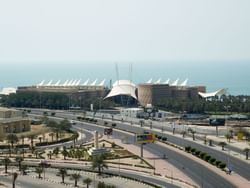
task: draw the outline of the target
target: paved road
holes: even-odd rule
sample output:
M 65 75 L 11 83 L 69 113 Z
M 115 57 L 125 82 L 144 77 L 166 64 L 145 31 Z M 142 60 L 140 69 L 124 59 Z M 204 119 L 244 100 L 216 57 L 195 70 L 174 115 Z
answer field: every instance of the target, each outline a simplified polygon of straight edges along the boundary
M 202 187 L 206 187 L 210 188 L 217 187 L 234 187 L 233 185 L 223 178 L 219 176 L 202 165 L 194 161 L 193 161 L 186 157 L 178 154 L 175 152 L 166 148 L 156 144 L 150 144 L 144 147 L 146 149 L 158 156 L 161 157 L 165 154 L 166 154 L 170 163 L 174 165 L 182 171 L 184 166 L 187 175 L 195 181 Z M 143 132 L 142 128 L 129 125 L 125 124 L 117 123 L 117 128 L 123 129 L 127 131 L 127 130 L 132 132 L 139 133 Z M 97 127 L 87 123 L 80 123 L 74 126 L 77 127 L 83 127 L 89 130 L 98 130 L 99 132 L 103 132 L 103 128 Z M 172 136 L 170 137 L 172 138 L 168 137 L 169 141 L 181 145 L 182 139 Z M 56 116 L 65 117 L 70 118 L 68 119 L 75 118 L 75 117 L 76 116 L 72 117 L 72 114 L 57 113 Z M 125 134 L 115 131 L 113 136 L 116 138 L 121 138 Z M 134 144 L 134 137 L 129 135 L 125 135 L 128 137 L 130 143 Z

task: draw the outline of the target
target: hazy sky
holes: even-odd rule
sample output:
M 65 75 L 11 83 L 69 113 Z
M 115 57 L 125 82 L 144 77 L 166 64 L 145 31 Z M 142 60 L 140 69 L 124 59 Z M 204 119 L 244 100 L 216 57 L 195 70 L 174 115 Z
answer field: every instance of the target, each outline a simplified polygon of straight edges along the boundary
M 130 61 L 134 62 L 147 61 L 186 61 L 190 62 L 209 61 L 250 61 L 250 0 L 122 0 L 91 0 L 87 1 L 81 0 L 24 0 L 8 1 L 0 0 L 0 63 L 7 62 L 65 62 L 112 61 L 125 62 Z

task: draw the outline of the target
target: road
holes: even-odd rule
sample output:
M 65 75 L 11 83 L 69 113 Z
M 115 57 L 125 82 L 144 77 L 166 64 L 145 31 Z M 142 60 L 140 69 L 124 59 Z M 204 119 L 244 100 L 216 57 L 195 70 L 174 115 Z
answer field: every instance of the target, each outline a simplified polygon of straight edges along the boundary
M 157 144 L 147 144 L 144 148 L 154 154 L 160 157 L 164 154 L 168 157 L 168 161 L 172 164 L 178 168 L 183 171 L 183 167 L 185 168 L 186 174 L 198 184 L 202 187 L 212 188 L 217 187 L 236 187 L 230 183 L 226 180 L 207 168 L 197 162 L 193 161 L 186 157 L 178 154 L 174 151 L 166 148 Z M 141 133 L 144 129 L 142 128 L 122 123 L 117 123 L 117 128 L 137 133 Z M 80 122 L 73 126 L 75 127 L 82 128 L 89 130 L 96 130 L 103 133 L 103 127 L 99 127 L 92 124 Z M 134 137 L 129 134 L 119 132 L 114 130 L 114 138 L 121 138 L 126 136 L 131 144 L 134 144 Z M 184 143 L 182 139 L 177 138 L 173 136 L 170 137 L 168 136 L 169 141 L 175 143 L 179 145 L 183 142 Z M 65 113 L 56 113 L 56 116 L 60 117 L 65 118 L 65 117 L 71 119 L 77 117 L 70 114 Z M 205 151 L 207 150 L 202 150 Z

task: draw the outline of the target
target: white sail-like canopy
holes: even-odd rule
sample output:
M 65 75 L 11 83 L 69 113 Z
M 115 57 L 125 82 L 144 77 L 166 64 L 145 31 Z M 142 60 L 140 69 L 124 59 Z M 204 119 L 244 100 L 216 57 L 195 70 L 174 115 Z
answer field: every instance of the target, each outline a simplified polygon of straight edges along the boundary
M 130 96 L 137 100 L 136 91 L 136 85 L 131 82 L 132 81 L 126 80 L 119 80 L 114 83 L 112 88 L 108 95 L 103 99 L 105 99 L 111 97 L 122 95 Z
M 68 80 L 66 80 L 63 84 L 63 86 L 67 86 L 68 82 Z
M 81 79 L 80 79 L 76 82 L 76 86 L 80 86 L 79 85 L 81 81 Z
M 77 82 L 77 80 L 74 80 L 72 84 L 72 86 L 75 86 Z
M 53 81 L 54 80 L 50 80 L 46 85 L 47 86 L 51 86 Z
M 97 79 L 90 84 L 91 86 L 95 86 L 97 82 Z
M 150 79 L 145 83 L 150 84 L 152 83 L 152 78 Z
M 188 79 L 184 80 L 180 85 L 181 86 L 184 86 L 182 87 L 187 86 Z
M 225 95 L 227 92 L 227 90 L 225 89 L 220 89 L 220 90 L 213 92 L 208 93 L 198 92 L 199 95 L 203 98 L 207 98 L 212 97 Z
M 87 84 L 88 86 L 89 79 L 87 79 L 82 85 L 86 86 Z
M 43 80 L 36 86 L 42 86 L 44 84 L 45 80 Z
M 53 85 L 58 86 L 59 86 L 60 82 L 60 80 L 59 80 Z
M 170 85 L 174 86 L 177 86 L 179 81 L 179 78 Z
M 0 93 L 2 95 L 8 95 L 12 93 L 16 93 L 16 91 L 17 89 L 13 87 L 6 87 L 8 88 L 3 88 L 1 92 Z
M 69 81 L 67 85 L 67 86 L 71 86 L 73 82 L 73 79 Z
M 160 78 L 154 83 L 156 84 L 160 84 L 161 82 L 161 78 Z
M 163 83 L 165 84 L 169 84 L 170 80 L 169 78 Z
M 103 79 L 99 84 L 99 86 L 104 86 L 106 79 Z

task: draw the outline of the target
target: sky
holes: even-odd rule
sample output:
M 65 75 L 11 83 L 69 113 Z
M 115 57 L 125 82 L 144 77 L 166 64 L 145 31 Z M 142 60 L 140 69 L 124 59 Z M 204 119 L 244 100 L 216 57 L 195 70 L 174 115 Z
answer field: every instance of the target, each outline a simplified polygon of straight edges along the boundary
M 206 85 L 209 92 L 222 88 L 229 88 L 233 94 L 250 94 L 249 78 L 250 62 L 250 0 L 87 0 L 12 0 L 6 1 L 0 0 L 0 89 L 7 86 L 15 86 L 36 84 L 45 79 L 47 81 L 52 80 L 80 79 L 85 80 L 89 78 L 93 81 L 97 78 L 101 81 L 104 77 L 108 80 L 129 79 L 129 63 L 133 64 L 132 80 L 137 83 L 144 82 L 152 78 L 157 81 L 160 77 L 163 81 L 170 78 L 172 82 L 178 78 L 182 81 L 188 77 L 190 85 Z M 119 77 L 115 71 L 115 63 L 119 64 Z
M 8 1 L 0 0 L 0 64 L 13 63 L 63 63 L 79 62 L 88 63 L 115 62 L 124 63 L 131 62 L 135 63 L 158 62 L 170 63 L 176 62 L 203 64 L 208 64 L 222 62 L 249 62 L 250 58 L 250 0 L 244 0 L 93 0 L 89 1 L 83 0 L 17 0 Z

